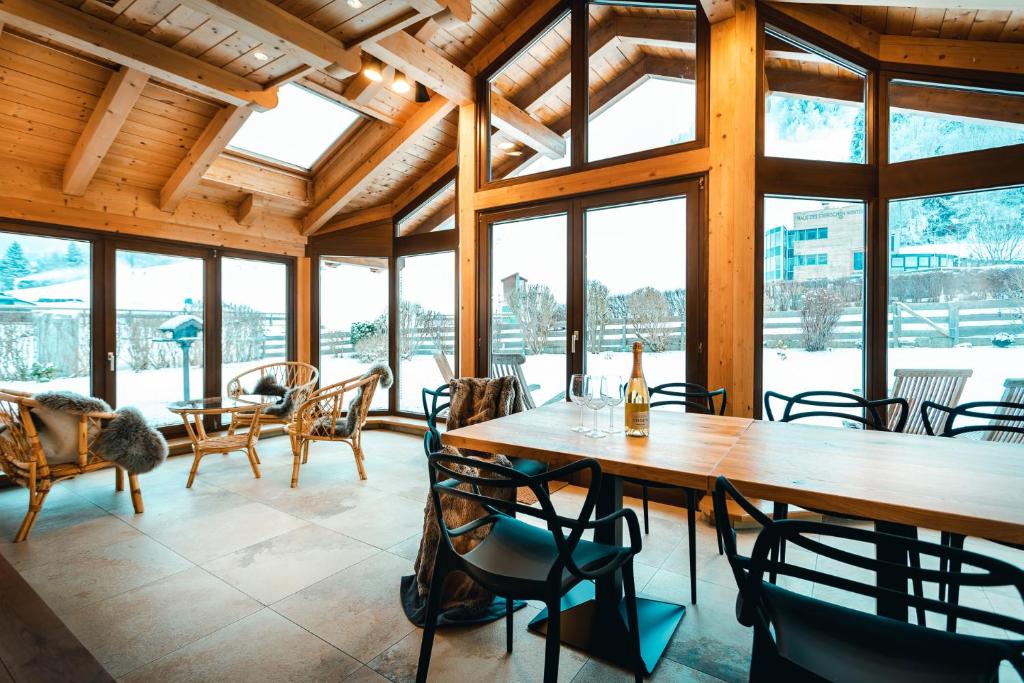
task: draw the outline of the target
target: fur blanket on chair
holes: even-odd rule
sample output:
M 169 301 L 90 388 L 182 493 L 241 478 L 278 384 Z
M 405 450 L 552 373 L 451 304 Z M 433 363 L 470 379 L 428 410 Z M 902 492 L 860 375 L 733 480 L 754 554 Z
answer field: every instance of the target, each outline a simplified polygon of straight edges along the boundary
M 335 436 L 348 437 L 355 433 L 357 426 L 356 422 L 361 410 L 364 400 L 366 400 L 365 386 L 359 388 L 349 403 L 344 417 L 336 422 L 334 429 Z M 367 370 L 359 379 L 364 379 L 373 375 L 379 375 L 376 390 L 386 390 L 390 388 L 393 382 L 393 373 L 387 365 L 382 363 L 376 363 Z
M 276 378 L 271 375 L 262 375 L 249 394 L 279 397 L 280 400 L 264 409 L 262 414 L 279 418 L 290 417 L 296 408 L 295 401 L 296 388 L 284 386 L 278 383 Z

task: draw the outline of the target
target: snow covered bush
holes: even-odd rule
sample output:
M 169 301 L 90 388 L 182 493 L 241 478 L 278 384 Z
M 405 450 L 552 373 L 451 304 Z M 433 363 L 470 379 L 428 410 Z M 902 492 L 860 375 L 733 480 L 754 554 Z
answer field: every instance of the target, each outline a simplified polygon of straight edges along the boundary
M 828 349 L 835 329 L 843 312 L 844 304 L 843 297 L 831 289 L 816 289 L 808 292 L 804 295 L 803 306 L 801 312 L 801 325 L 803 344 L 806 351 L 814 352 Z

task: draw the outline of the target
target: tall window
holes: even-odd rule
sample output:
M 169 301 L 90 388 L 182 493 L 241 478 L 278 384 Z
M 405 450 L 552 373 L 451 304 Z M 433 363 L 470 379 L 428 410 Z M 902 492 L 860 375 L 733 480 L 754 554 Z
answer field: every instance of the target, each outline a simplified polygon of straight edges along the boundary
M 0 233 L 0 374 L 5 387 L 31 392 L 68 390 L 87 395 L 91 393 L 91 250 L 89 242 L 13 233 Z
M 422 409 L 421 388 L 434 388 L 444 383 L 435 356 L 443 353 L 454 368 L 455 338 L 455 257 L 453 251 L 438 253 L 399 257 L 396 266 L 399 270 L 399 410 L 419 413 Z
M 932 368 L 973 370 L 961 400 L 999 400 L 1007 379 L 1024 375 L 1024 185 L 1005 189 L 901 200 L 889 202 L 889 306 L 888 365 L 890 380 L 895 369 Z
M 863 254 L 865 246 L 865 208 L 863 203 L 786 197 L 767 197 L 764 203 L 763 388 L 788 394 L 817 389 L 859 393 L 863 391 L 864 361 L 864 297 Z
M 455 180 L 453 179 L 424 201 L 414 210 L 396 222 L 396 237 L 446 231 L 455 229 L 455 205 L 456 193 Z
M 322 387 L 362 374 L 375 362 L 388 363 L 389 323 L 388 317 L 389 291 L 388 259 L 383 257 L 321 256 L 319 264 L 319 365 Z M 389 404 L 387 391 L 378 390 L 371 405 L 373 410 L 386 410 Z
M 764 154 L 768 156 L 827 161 L 862 163 L 866 161 L 865 138 L 866 77 L 824 51 L 809 46 L 770 28 L 765 33 L 764 63 L 766 90 L 764 126 Z
M 288 290 L 287 266 L 282 263 L 240 258 L 222 258 L 221 263 L 221 298 L 222 382 L 224 389 L 230 379 L 254 367 L 287 360 L 288 346 L 287 294 Z

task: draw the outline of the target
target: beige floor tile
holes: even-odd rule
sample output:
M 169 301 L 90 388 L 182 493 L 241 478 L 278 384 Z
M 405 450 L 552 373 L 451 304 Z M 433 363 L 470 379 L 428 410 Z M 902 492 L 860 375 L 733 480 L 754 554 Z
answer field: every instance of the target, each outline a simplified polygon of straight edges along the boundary
M 345 680 L 360 668 L 361 664 L 268 608 L 225 627 L 133 672 L 121 679 L 125 683 L 166 683 L 235 682 L 242 683 L 327 682 Z
M 192 568 L 71 613 L 64 620 L 71 630 L 113 676 L 120 676 L 182 647 L 260 609 L 260 604 L 199 568 Z
M 401 576 L 412 573 L 412 563 L 389 553 L 379 553 L 273 605 L 276 611 L 350 655 L 366 663 L 410 633 L 415 627 L 408 621 L 400 604 L 399 592 Z
M 240 590 L 266 604 L 276 602 L 380 551 L 376 548 L 319 526 L 307 525 L 244 548 L 205 564 L 204 568 Z
M 389 494 L 382 493 L 362 500 L 351 509 L 319 520 L 319 524 L 382 549 L 386 549 L 422 532 L 423 518 L 423 505 Z
M 412 561 L 415 561 L 418 555 L 422 536 L 423 535 L 419 533 L 387 549 L 391 553 Z
M 367 666 L 363 666 L 351 675 L 344 679 L 344 683 L 388 683 L 389 679 L 382 676 Z
M 663 658 L 656 668 L 653 674 L 645 680 L 651 683 L 721 683 L 720 679 L 678 663 L 668 658 Z M 572 683 L 629 683 L 635 680 L 633 673 L 610 665 L 595 659 L 590 659 L 580 671 Z
M 0 540 L 0 551 L 16 569 L 24 570 L 62 560 L 79 553 L 138 537 L 138 531 L 120 519 L 106 514 L 94 518 L 89 511 L 80 521 L 69 516 L 66 524 L 58 528 L 48 528 L 41 522 L 25 542 L 15 544 L 6 539 Z M 40 516 L 40 523 L 46 512 L 45 507 Z M 90 504 L 90 508 L 97 509 Z
M 62 616 L 96 602 L 150 583 L 192 567 L 191 563 L 164 546 L 143 535 L 137 535 L 127 540 L 69 555 L 50 563 L 33 567 L 22 573 L 35 590 L 58 615 Z

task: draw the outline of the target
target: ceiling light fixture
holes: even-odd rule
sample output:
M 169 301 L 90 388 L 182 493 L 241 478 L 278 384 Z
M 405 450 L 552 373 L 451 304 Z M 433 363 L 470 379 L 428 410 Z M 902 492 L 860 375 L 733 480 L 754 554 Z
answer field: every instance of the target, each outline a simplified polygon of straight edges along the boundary
M 363 74 L 370 80 L 376 82 L 383 82 L 383 75 L 380 61 L 373 58 L 367 58 L 364 63 Z
M 505 150 L 511 150 L 516 147 L 515 143 L 507 141 L 499 143 L 498 148 Z
M 408 93 L 411 89 L 410 83 L 402 72 L 396 72 L 396 73 L 391 85 L 392 90 L 397 93 L 402 94 Z
M 510 156 L 517 157 L 522 156 L 522 152 L 517 150 L 515 151 L 511 151 L 506 153 Z
M 425 103 L 430 101 L 430 95 L 426 87 L 421 83 L 417 82 L 415 85 L 415 101 L 418 103 Z
M 360 0 L 347 0 L 347 5 L 353 9 L 357 9 L 362 8 L 363 4 Z
M 270 58 L 266 53 L 262 52 L 254 52 L 253 55 L 254 58 L 259 61 L 268 61 Z

